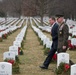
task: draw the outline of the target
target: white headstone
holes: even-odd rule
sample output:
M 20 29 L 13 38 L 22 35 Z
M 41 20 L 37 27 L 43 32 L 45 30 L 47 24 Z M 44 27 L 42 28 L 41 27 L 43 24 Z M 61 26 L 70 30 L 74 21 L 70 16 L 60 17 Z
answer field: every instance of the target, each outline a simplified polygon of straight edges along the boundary
M 52 43 L 53 42 L 49 41 L 47 42 L 46 43 L 46 48 L 50 48 L 51 50 Z
M 21 42 L 19 41 L 14 41 L 13 44 L 14 46 L 21 47 Z
M 12 64 L 7 62 L 0 62 L 0 75 L 12 75 Z
M 10 46 L 9 48 L 9 52 L 15 52 L 15 55 L 18 55 L 18 47 L 16 46 Z
M 76 75 L 76 64 L 74 65 L 72 65 L 71 68 L 71 75 Z
M 16 38 L 16 40 L 22 42 L 23 38 L 24 37 L 20 37 Z
M 1 39 L 2 35 L 0 32 L 0 37 Z
M 3 55 L 3 60 L 7 59 L 11 59 L 15 60 L 15 52 L 4 52 Z
M 66 63 L 70 64 L 69 63 L 69 54 L 67 53 L 58 53 L 57 56 L 57 68 L 61 62 Z

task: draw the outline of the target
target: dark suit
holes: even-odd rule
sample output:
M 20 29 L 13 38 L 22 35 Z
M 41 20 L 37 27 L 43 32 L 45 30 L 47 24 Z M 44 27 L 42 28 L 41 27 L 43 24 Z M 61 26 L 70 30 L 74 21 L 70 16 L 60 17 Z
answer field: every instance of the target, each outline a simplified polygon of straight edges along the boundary
M 51 61 L 53 56 L 57 50 L 58 40 L 58 24 L 55 23 L 53 27 L 52 28 L 51 32 L 52 40 L 53 41 L 52 44 L 51 49 L 48 55 L 43 64 L 44 66 L 48 68 L 49 65 Z

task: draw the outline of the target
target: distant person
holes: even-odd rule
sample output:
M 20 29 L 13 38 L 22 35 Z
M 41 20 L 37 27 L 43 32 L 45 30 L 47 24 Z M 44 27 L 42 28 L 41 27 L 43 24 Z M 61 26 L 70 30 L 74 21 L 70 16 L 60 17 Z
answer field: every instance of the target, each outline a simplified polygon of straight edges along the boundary
M 45 60 L 42 66 L 39 67 L 43 69 L 48 69 L 48 67 L 51 61 L 53 56 L 57 50 L 58 42 L 58 24 L 56 22 L 55 17 L 51 17 L 49 20 L 52 27 L 51 32 L 52 40 L 52 44 L 50 52 L 49 51 L 48 55 Z
M 62 14 L 58 14 L 57 16 L 56 14 L 58 25 L 59 25 L 58 32 L 58 48 L 57 52 L 59 53 L 64 52 L 66 52 L 68 47 L 68 41 L 69 33 L 69 29 L 68 25 L 64 22 L 64 15 Z M 71 61 L 70 59 L 70 64 L 75 64 Z

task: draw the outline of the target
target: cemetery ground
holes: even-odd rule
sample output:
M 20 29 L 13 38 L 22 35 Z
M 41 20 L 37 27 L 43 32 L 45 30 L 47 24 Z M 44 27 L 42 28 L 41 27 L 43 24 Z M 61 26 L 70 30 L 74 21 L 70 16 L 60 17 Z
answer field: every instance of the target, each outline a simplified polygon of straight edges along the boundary
M 52 63 L 49 65 L 49 69 L 47 70 L 43 70 L 39 68 L 40 64 L 41 66 L 46 57 L 44 54 L 44 48 L 41 44 L 40 46 L 40 42 L 38 41 L 38 37 L 32 29 L 30 25 L 30 22 L 28 22 L 28 26 L 27 30 L 26 39 L 24 41 L 24 50 L 23 48 L 24 55 L 19 55 L 20 62 L 19 67 L 20 65 L 20 74 L 14 74 L 17 75 L 55 75 L 54 72 L 54 71 L 56 67 L 56 63 Z M 3 40 L 3 42 L 0 42 L 0 62 L 4 61 L 3 60 L 3 53 L 6 51 L 8 51 L 10 45 L 11 46 L 12 45 L 14 40 L 15 40 L 15 38 L 19 32 L 20 32 L 22 28 L 20 29 L 19 29 L 15 32 L 10 35 L 10 37 L 9 35 L 7 39 Z M 74 51 L 69 51 L 69 50 L 66 52 L 70 54 L 70 59 L 71 57 L 72 61 L 74 61 L 75 64 L 76 62 L 76 56 L 75 58 L 76 52 Z M 45 32 L 42 32 L 49 37 L 50 39 L 50 34 Z M 23 25 L 27 24 L 26 23 L 25 21 Z
M 24 40 L 24 48 L 23 53 L 24 51 L 24 55 L 20 56 L 19 57 L 21 63 L 20 64 L 20 74 L 14 74 L 17 75 L 35 75 L 33 74 L 38 75 L 44 75 L 42 74 L 47 75 L 52 74 L 53 75 L 53 74 L 52 70 L 51 72 L 49 68 L 49 70 L 42 70 L 38 67 L 41 65 L 45 58 L 43 51 L 43 46 L 39 44 L 41 43 L 38 41 L 38 38 L 28 23 L 28 27 L 26 36 L 26 40 Z M 15 38 L 17 35 L 21 30 L 22 29 L 18 29 L 17 31 L 13 33 L 9 36 L 8 37 L 7 39 L 3 40 L 4 41 L 0 43 L 0 62 L 4 61 L 3 60 L 3 53 L 7 51 L 8 51 L 10 45 L 11 46 L 12 45 L 14 40 L 15 40 Z M 24 24 L 25 26 L 25 23 Z

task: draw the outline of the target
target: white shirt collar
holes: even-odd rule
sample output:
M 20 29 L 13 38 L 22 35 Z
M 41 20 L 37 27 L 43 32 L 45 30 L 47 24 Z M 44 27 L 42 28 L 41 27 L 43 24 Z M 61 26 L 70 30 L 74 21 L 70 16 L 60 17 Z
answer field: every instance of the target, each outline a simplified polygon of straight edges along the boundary
M 56 22 L 52 24 L 51 29 L 55 24 Z

